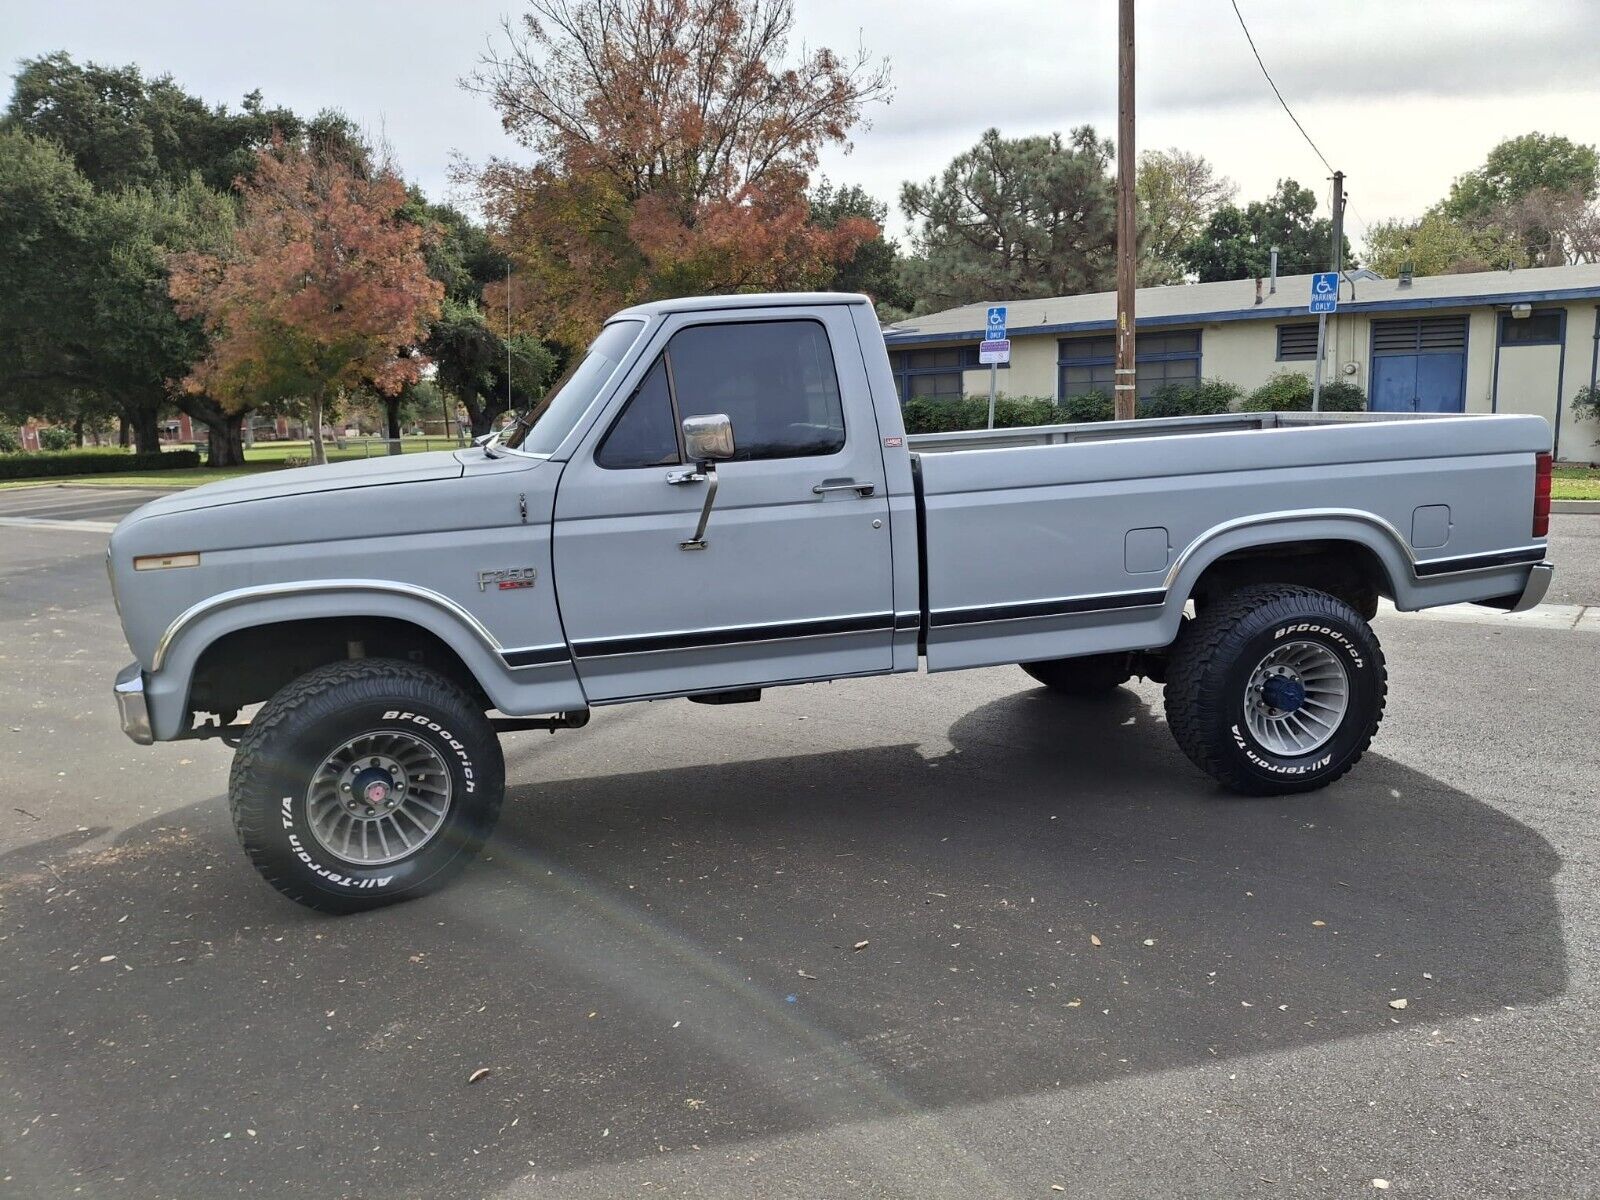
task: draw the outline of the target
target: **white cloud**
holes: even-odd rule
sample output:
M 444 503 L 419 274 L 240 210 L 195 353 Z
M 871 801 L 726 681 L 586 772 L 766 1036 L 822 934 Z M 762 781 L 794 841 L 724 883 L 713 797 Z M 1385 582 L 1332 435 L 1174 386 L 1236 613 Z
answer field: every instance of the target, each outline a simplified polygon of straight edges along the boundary
M 1418 213 L 1503 136 L 1535 129 L 1600 144 L 1600 4 L 1577 0 L 1511 5 L 1489 0 L 1238 0 L 1268 67 L 1304 125 L 1333 162 L 1347 172 L 1354 207 L 1367 221 Z M 198 0 L 82 0 L 67 6 L 0 0 L 0 23 L 11 60 L 65 47 L 76 56 L 164 71 L 209 100 L 233 103 L 252 88 L 303 112 L 334 106 L 390 139 L 405 170 L 433 196 L 446 195 L 451 151 L 473 158 L 519 153 L 484 100 L 456 86 L 515 0 L 459 0 L 455 3 L 293 0 L 222 5 Z M 860 183 L 894 206 L 902 180 L 931 176 L 991 124 L 1008 134 L 1041 133 L 1090 122 L 1109 134 L 1115 119 L 1115 7 L 1100 0 L 1016 0 L 993 10 L 961 0 L 797 0 L 800 39 L 845 50 L 862 43 L 891 60 L 897 95 L 857 137 L 854 153 L 827 152 L 823 167 L 835 180 Z M 1251 198 L 1289 174 L 1321 193 L 1327 172 L 1291 125 L 1262 79 L 1227 0 L 1139 0 L 1139 145 L 1179 145 L 1205 154 Z

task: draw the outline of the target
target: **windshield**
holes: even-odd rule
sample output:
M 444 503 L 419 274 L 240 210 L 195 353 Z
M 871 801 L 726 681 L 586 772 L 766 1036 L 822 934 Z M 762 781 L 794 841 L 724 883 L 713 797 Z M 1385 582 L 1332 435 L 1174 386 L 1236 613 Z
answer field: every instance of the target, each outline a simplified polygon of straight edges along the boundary
M 574 362 L 540 402 L 519 417 L 499 439 L 497 444 L 532 454 L 550 454 L 557 448 L 593 401 L 644 328 L 643 320 L 623 320 L 606 325 L 581 358 Z

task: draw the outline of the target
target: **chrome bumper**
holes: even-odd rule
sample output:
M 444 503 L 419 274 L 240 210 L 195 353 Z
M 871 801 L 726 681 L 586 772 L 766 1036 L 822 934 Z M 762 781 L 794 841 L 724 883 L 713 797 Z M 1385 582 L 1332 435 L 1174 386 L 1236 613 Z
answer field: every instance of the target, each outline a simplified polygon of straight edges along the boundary
M 1553 564 L 1545 562 L 1533 566 L 1521 596 L 1509 611 L 1515 613 L 1528 611 L 1542 602 L 1549 588 L 1554 569 Z
M 145 694 L 142 668 L 136 661 L 118 673 L 114 685 L 114 696 L 117 704 L 122 730 L 131 740 L 140 745 L 151 745 L 154 740 Z

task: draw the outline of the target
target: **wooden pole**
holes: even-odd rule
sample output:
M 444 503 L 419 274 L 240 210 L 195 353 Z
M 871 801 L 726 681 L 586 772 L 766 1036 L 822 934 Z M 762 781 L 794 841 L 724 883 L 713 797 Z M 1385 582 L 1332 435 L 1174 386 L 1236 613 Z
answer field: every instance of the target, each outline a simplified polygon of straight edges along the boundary
M 1134 0 L 1119 0 L 1118 19 L 1119 51 L 1118 73 L 1117 196 L 1116 243 L 1117 287 L 1116 360 L 1114 390 L 1114 418 L 1122 421 L 1136 417 L 1135 287 L 1137 265 L 1135 114 Z

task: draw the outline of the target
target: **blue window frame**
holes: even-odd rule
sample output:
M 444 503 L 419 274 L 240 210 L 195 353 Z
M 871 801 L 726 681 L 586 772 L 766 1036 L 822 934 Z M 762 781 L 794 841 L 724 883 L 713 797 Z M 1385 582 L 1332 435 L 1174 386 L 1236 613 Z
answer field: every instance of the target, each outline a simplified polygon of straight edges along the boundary
M 1546 309 L 1531 312 L 1528 316 L 1519 318 L 1508 312 L 1501 312 L 1499 327 L 1499 345 L 1504 346 L 1545 345 L 1559 344 L 1563 342 L 1565 310 L 1561 309 Z
M 895 375 L 897 391 L 902 404 L 912 399 L 954 400 L 964 396 L 963 371 L 979 368 L 977 344 L 966 345 L 890 351 L 891 364 Z M 1001 364 L 1001 369 L 1006 369 L 1010 364 Z
M 1146 399 L 1159 387 L 1171 383 L 1197 382 L 1200 377 L 1201 353 L 1201 331 L 1197 330 L 1139 332 L 1136 339 L 1136 375 L 1137 397 Z M 1099 392 L 1114 397 L 1115 369 L 1115 335 L 1092 335 L 1060 339 L 1058 358 L 1058 400 Z

